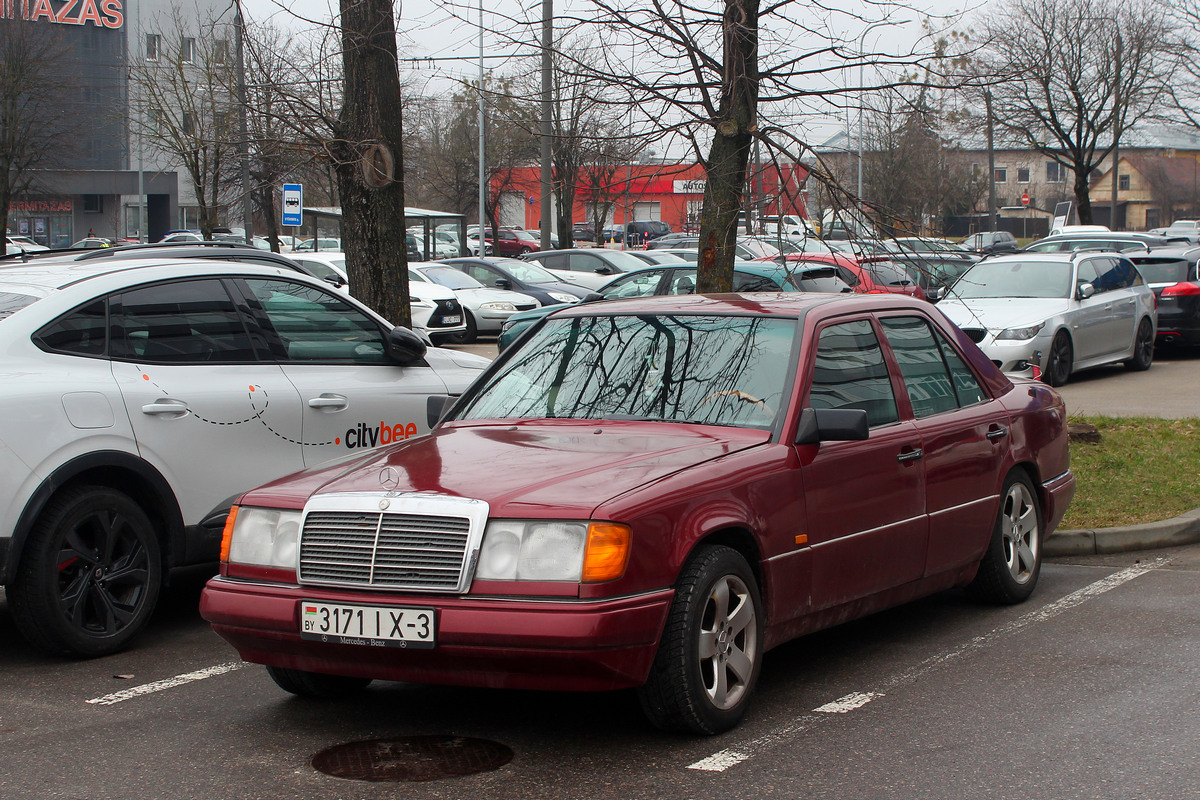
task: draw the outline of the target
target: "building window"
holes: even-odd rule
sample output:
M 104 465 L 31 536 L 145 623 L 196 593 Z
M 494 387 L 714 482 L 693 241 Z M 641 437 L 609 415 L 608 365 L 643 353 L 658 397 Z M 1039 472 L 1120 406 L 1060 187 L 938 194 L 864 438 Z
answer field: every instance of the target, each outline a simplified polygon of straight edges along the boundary
M 194 134 L 194 126 L 193 115 L 189 112 L 183 112 L 181 119 L 181 127 L 182 133 L 186 136 L 190 136 Z
M 145 45 L 145 58 L 149 61 L 158 61 L 160 52 L 161 38 L 160 34 L 146 34 Z
M 1131 187 L 1131 179 L 1129 175 L 1118 175 L 1118 189 L 1121 191 L 1128 191 Z
M 1053 161 L 1046 162 L 1046 179 L 1048 183 L 1061 183 L 1066 181 L 1066 170 L 1060 163 Z
M 998 184 L 1003 184 L 1007 182 L 1007 168 L 996 168 L 994 172 L 994 182 Z
M 83 194 L 83 213 L 103 213 L 103 207 L 102 196 L 98 194 Z
M 218 39 L 213 42 L 212 55 L 213 63 L 217 65 L 223 65 L 227 63 L 228 59 L 228 39 Z
M 1017 173 L 1017 183 L 1030 183 L 1030 168 L 1018 168 Z
M 195 38 L 184 37 L 181 42 L 180 55 L 182 63 L 193 63 L 195 58 Z

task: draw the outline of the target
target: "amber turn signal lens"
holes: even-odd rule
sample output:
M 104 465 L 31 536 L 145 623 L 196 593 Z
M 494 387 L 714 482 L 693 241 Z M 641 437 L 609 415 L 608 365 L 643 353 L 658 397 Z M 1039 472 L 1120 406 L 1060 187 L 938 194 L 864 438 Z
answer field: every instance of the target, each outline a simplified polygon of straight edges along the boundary
M 613 580 L 622 576 L 627 564 L 631 540 L 631 533 L 628 526 L 616 523 L 600 522 L 590 522 L 588 530 L 588 535 L 582 573 L 582 582 L 589 583 Z
M 238 506 L 234 504 L 231 508 L 227 517 L 223 531 L 219 558 L 221 563 L 228 563 L 232 538 L 232 534 L 238 510 Z

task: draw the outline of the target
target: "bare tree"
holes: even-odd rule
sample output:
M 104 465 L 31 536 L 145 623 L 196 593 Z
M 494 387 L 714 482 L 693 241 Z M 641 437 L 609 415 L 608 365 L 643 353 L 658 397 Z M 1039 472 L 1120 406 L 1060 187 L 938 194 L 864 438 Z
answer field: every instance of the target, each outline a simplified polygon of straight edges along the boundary
M 12 199 L 30 188 L 37 168 L 52 165 L 54 156 L 75 127 L 67 112 L 66 92 L 67 84 L 58 74 L 55 65 L 61 57 L 61 44 L 49 27 L 24 20 L 0 17 L 0 220 L 7 222 Z
M 1162 104 L 1182 53 L 1182 44 L 1161 6 L 1152 0 L 1003 0 L 984 16 L 980 25 L 983 46 L 980 74 L 989 81 L 997 123 L 1031 148 L 1074 172 L 1074 193 L 1081 223 L 1091 223 L 1090 181 L 1092 172 L 1109 156 L 1127 132 L 1143 120 L 1150 119 Z

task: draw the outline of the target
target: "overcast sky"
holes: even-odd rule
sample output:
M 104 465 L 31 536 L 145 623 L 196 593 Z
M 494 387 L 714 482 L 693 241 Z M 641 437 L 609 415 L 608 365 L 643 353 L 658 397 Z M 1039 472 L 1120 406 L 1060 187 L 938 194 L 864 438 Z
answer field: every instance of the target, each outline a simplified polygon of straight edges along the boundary
M 398 0 L 395 4 L 399 17 L 398 28 L 401 59 L 430 59 L 404 62 L 421 94 L 440 95 L 454 90 L 457 79 L 476 79 L 479 69 L 478 0 Z M 299 29 L 332 22 L 338 0 L 240 0 L 250 24 L 271 24 L 280 28 Z M 527 15 L 540 15 L 541 0 L 484 0 L 485 68 L 503 73 L 511 62 L 491 56 L 516 55 L 519 50 L 495 32 L 509 27 L 509 20 Z M 914 0 L 911 11 L 903 13 L 910 21 L 902 27 L 887 26 L 867 33 L 867 44 L 882 48 L 894 46 L 901 47 L 916 40 L 920 33 L 919 18 L 924 15 L 949 15 L 962 8 L 976 6 L 984 0 Z M 873 0 L 840 0 L 836 5 L 845 12 L 860 2 L 864 19 L 879 18 L 881 5 Z M 822 123 L 814 120 L 812 127 L 825 129 L 820 133 L 814 130 L 813 141 L 818 141 L 845 124 L 844 118 L 832 117 Z M 556 13 L 570 7 L 583 8 L 588 0 L 555 0 Z M 864 23 L 848 28 L 852 40 L 866 27 Z

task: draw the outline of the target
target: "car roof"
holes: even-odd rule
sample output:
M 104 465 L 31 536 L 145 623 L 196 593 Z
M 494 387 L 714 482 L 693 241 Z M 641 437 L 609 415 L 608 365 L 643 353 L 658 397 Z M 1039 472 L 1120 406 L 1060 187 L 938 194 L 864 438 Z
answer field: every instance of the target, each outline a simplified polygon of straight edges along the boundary
M 555 313 L 555 317 L 648 314 L 656 315 L 669 314 L 759 315 L 789 317 L 799 317 L 813 308 L 831 303 L 839 303 L 839 313 L 852 313 L 861 310 L 900 309 L 917 309 L 927 314 L 932 307 L 928 303 L 898 294 L 817 293 L 795 292 L 767 292 L 769 293 L 657 295 L 649 297 L 570 305 Z
M 285 270 L 289 276 L 300 276 L 316 282 L 320 285 L 321 281 L 296 268 L 213 259 L 188 258 L 182 260 L 168 257 L 148 258 L 85 261 L 65 260 L 18 262 L 0 268 L 0 288 L 21 286 L 41 289 L 43 294 L 48 291 L 65 289 L 70 286 L 98 280 L 121 273 L 136 275 L 137 281 L 216 274 L 235 274 L 276 276 Z

